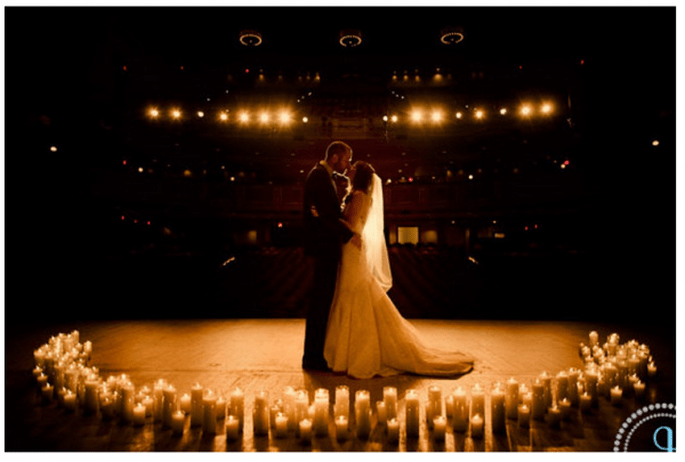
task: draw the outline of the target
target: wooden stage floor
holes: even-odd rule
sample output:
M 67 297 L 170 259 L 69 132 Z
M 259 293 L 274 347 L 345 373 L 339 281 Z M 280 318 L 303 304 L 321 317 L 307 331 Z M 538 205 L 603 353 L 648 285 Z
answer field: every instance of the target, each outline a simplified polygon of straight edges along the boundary
M 555 376 L 559 371 L 583 367 L 578 352 L 579 343 L 587 340 L 590 330 L 598 331 L 602 342 L 613 332 L 619 333 L 622 342 L 634 339 L 649 346 L 659 369 L 658 378 L 648 386 L 647 403 L 675 403 L 675 325 L 672 332 L 651 328 L 635 328 L 577 322 L 411 320 L 437 346 L 466 352 L 477 359 L 473 372 L 455 379 L 445 379 L 407 375 L 367 380 L 357 380 L 333 373 L 302 371 L 301 366 L 304 319 L 213 320 L 154 320 L 100 321 L 6 329 L 5 449 L 12 452 L 57 451 L 272 451 L 356 451 L 441 452 L 612 451 L 616 434 L 624 419 L 643 404 L 627 398 L 622 406 L 616 408 L 602 398 L 599 408 L 588 414 L 577 412 L 557 430 L 551 429 L 543 422 L 534 422 L 529 429 L 519 428 L 515 421 L 508 421 L 505 434 L 493 434 L 490 430 L 489 397 L 486 393 L 486 426 L 484 439 L 471 438 L 469 433 L 455 433 L 449 426 L 444 442 L 435 443 L 423 419 L 418 440 L 407 439 L 403 433 L 404 395 L 407 389 L 416 389 L 421 399 L 422 411 L 430 386 L 440 386 L 444 398 L 459 385 L 468 391 L 477 383 L 489 390 L 492 384 L 514 378 L 529 385 L 544 371 Z M 94 344 L 91 364 L 99 368 L 101 376 L 128 374 L 137 389 L 163 378 L 174 385 L 180 394 L 188 393 L 195 382 L 226 396 L 237 386 L 245 392 L 246 429 L 242 439 L 236 442 L 227 441 L 222 424 L 216 435 L 203 435 L 201 429 L 191 428 L 188 421 L 181 437 L 149 419 L 142 428 L 102 419 L 98 416 L 66 412 L 54 403 L 41 405 L 32 376 L 33 351 L 58 333 L 69 333 L 75 329 L 80 331 L 82 341 L 89 340 Z M 382 427 L 376 425 L 368 441 L 351 438 L 340 442 L 334 436 L 314 438 L 311 445 L 303 445 L 292 433 L 288 438 L 253 437 L 251 411 L 256 393 L 267 390 L 271 400 L 281 397 L 286 387 L 308 390 L 311 402 L 316 388 L 327 388 L 333 401 L 336 385 L 349 385 L 351 398 L 357 390 L 369 390 L 372 404 L 382 399 L 383 386 L 395 386 L 398 392 L 401 430 L 399 443 L 388 443 Z

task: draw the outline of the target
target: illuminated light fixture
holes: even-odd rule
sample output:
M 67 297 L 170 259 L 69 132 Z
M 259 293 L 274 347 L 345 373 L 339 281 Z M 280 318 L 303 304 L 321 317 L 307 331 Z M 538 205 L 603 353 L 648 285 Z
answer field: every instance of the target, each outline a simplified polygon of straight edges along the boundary
M 289 124 L 291 120 L 291 116 L 289 112 L 285 111 L 282 111 L 279 116 L 279 119 L 282 124 Z
M 398 122 L 398 117 L 397 115 L 393 115 L 392 117 L 391 115 L 391 121 L 394 123 Z
M 263 40 L 260 32 L 253 30 L 244 30 L 240 32 L 239 39 L 240 43 L 245 46 L 250 47 L 256 47 L 262 44 Z
M 153 118 L 157 118 L 159 115 L 159 111 L 155 108 L 151 108 L 148 113 Z
M 260 122 L 263 123 L 268 123 L 270 118 L 268 113 L 265 112 L 260 114 Z
M 457 112 L 456 114 L 456 118 L 459 119 L 461 119 L 463 116 L 462 112 Z
M 544 114 L 548 114 L 552 112 L 552 108 L 551 104 L 547 103 L 544 103 L 541 108 L 541 112 Z
M 465 36 L 462 28 L 458 26 L 454 27 L 448 27 L 441 30 L 440 35 L 440 40 L 442 44 L 449 45 L 454 45 L 459 43 L 464 40 Z
M 420 110 L 414 110 L 411 114 L 411 120 L 417 123 L 422 121 L 423 115 Z
M 203 118 L 205 114 L 204 113 L 203 111 L 199 111 L 198 110 L 197 115 L 199 118 Z
M 219 119 L 222 121 L 227 121 L 228 119 L 228 114 L 226 112 L 222 112 L 221 114 L 220 112 Z
M 355 29 L 347 29 L 340 32 L 339 42 L 343 47 L 348 48 L 353 48 L 359 46 L 362 42 L 362 35 L 360 31 Z
M 483 119 L 485 115 L 484 111 L 482 110 L 476 110 L 475 113 L 475 117 L 478 119 Z
M 500 108 L 500 114 L 502 115 L 506 115 L 507 111 L 507 109 L 506 108 L 502 108 L 501 110 Z
M 143 167 L 139 167 L 138 170 L 139 173 L 143 173 L 144 172 L 144 168 Z
M 438 111 L 434 111 L 431 116 L 431 118 L 434 123 L 438 123 L 442 121 L 443 117 L 443 116 L 442 112 Z
M 307 124 L 309 120 L 308 117 L 304 116 L 302 119 L 302 122 L 306 124 L 306 122 Z
M 658 140 L 655 140 L 652 142 L 652 146 L 656 147 L 659 146 L 660 142 Z
M 521 109 L 521 113 L 523 116 L 527 116 L 531 114 L 532 110 L 530 106 L 527 105 L 523 105 Z
M 57 150 L 58 150 L 56 146 L 51 146 L 50 149 L 51 152 L 57 152 Z
M 180 119 L 181 117 L 181 111 L 177 109 L 175 109 L 171 111 L 171 114 L 172 118 L 176 119 Z
M 383 117 L 383 121 L 387 123 L 389 119 L 387 115 L 384 115 Z
M 239 121 L 243 123 L 247 123 L 249 120 L 249 116 L 246 112 L 242 112 L 239 116 Z

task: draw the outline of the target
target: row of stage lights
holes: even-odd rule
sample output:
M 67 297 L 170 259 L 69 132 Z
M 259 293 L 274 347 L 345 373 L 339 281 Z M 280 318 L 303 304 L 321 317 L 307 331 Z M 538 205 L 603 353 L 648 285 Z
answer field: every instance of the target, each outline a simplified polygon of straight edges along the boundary
M 260 110 L 256 111 L 240 110 L 234 114 L 228 110 L 219 111 L 215 115 L 216 120 L 223 122 L 236 121 L 242 124 L 258 123 L 264 125 L 276 123 L 286 127 L 296 122 L 296 117 L 291 111 L 286 109 L 278 111 Z M 418 108 L 410 110 L 404 117 L 397 114 L 384 115 L 381 120 L 386 123 L 395 124 L 403 120 L 407 120 L 414 124 L 422 124 L 427 122 L 435 124 L 440 124 L 445 122 L 453 116 L 448 116 L 446 111 L 439 109 L 423 109 Z M 517 116 L 524 119 L 539 116 L 543 117 L 550 116 L 554 113 L 554 106 L 550 103 L 543 103 L 538 105 L 528 104 L 523 104 L 514 111 Z M 165 112 L 158 108 L 154 107 L 147 110 L 147 115 L 150 119 L 157 120 L 167 117 L 172 120 L 181 121 L 188 117 L 180 108 L 173 108 Z M 471 110 L 467 108 L 463 111 L 455 111 L 453 117 L 457 120 L 464 120 L 468 118 L 479 121 L 485 120 L 490 116 L 490 112 L 482 108 L 475 108 Z M 495 111 L 501 117 L 506 117 L 511 113 L 508 107 L 502 107 Z M 202 120 L 208 115 L 203 111 L 197 111 L 191 116 Z M 307 124 L 310 120 L 307 116 L 303 116 L 300 120 L 302 124 Z

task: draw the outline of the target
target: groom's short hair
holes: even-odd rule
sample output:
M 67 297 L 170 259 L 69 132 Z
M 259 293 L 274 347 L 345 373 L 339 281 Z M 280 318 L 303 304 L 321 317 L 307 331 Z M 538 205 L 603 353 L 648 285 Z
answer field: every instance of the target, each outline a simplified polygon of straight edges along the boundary
M 341 141 L 334 141 L 328 145 L 325 155 L 325 160 L 329 160 L 332 156 L 336 155 L 340 156 L 349 152 L 351 158 L 352 152 L 352 148 L 347 144 Z

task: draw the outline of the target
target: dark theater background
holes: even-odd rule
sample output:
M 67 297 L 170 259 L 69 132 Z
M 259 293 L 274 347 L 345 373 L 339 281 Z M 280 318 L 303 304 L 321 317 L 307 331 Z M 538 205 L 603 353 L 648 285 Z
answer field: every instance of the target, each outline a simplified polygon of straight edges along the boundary
M 676 285 L 676 7 L 217 6 L 35 7 L 5 7 L 5 443 L 9 451 L 305 451 L 538 451 L 611 451 L 622 422 L 646 403 L 675 403 Z M 385 233 L 394 283 L 388 294 L 402 315 L 437 342 L 475 357 L 473 371 L 457 378 L 418 377 L 411 374 L 359 380 L 338 373 L 303 370 L 301 360 L 308 292 L 314 268 L 303 252 L 302 195 L 306 176 L 334 139 L 353 146 L 353 159 L 370 162 L 384 182 Z M 628 345 L 604 344 L 607 350 L 639 352 L 644 396 L 630 395 L 633 376 L 621 375 L 626 390 L 616 403 L 610 393 L 556 428 L 507 420 L 505 434 L 495 432 L 488 407 L 484 439 L 449 427 L 443 447 L 426 419 L 418 439 L 405 438 L 404 397 L 411 388 L 423 394 L 498 385 L 516 377 L 522 388 L 550 372 L 557 385 L 584 366 L 589 375 L 604 357 L 590 357 L 578 343 L 598 337 Z M 155 383 L 155 409 L 172 404 L 196 383 L 224 394 L 242 388 L 249 408 L 266 389 L 275 400 L 286 387 L 313 397 L 325 388 L 332 398 L 342 385 L 384 401 L 387 387 L 394 387 L 402 407 L 400 440 L 393 443 L 379 423 L 370 440 L 319 438 L 301 443 L 296 437 L 259 437 L 248 409 L 244 436 L 231 442 L 222 423 L 215 435 L 210 403 L 200 428 L 183 413 L 180 434 L 145 410 L 147 421 L 129 426 L 133 385 L 141 405 Z M 35 387 L 39 364 L 55 382 L 75 373 L 60 370 L 48 348 L 80 361 L 77 411 L 65 410 L 66 388 Z M 104 415 L 113 389 L 122 390 L 116 421 Z M 77 330 L 88 343 L 60 352 Z M 569 380 L 569 393 L 580 390 Z

